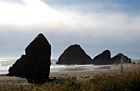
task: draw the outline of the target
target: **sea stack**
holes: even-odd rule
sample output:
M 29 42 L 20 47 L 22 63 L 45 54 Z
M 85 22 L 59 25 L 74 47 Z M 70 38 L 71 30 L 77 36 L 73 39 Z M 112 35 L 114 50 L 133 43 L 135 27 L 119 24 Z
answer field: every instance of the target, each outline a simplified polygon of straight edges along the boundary
M 120 64 L 122 60 L 122 63 L 132 63 L 130 58 L 129 58 L 123 54 L 121 53 L 117 54 L 116 56 L 112 57 L 111 61 L 112 61 L 113 64 Z
M 12 67 L 9 68 L 9 74 L 7 75 L 12 76 L 16 76 L 25 77 L 25 72 L 26 74 L 25 70 L 26 64 L 26 56 L 24 55 L 22 55 L 21 58 L 16 61 L 12 66 Z
M 111 64 L 111 54 L 109 50 L 105 50 L 105 51 L 93 58 L 93 64 L 98 65 L 107 65 Z
M 19 60 L 18 59 L 14 65 L 13 63 L 13 66 L 9 68 L 9 74 L 7 75 L 14 76 L 21 76 L 26 77 L 29 82 L 38 83 L 42 83 L 48 80 L 49 79 L 50 69 L 51 62 L 50 58 L 51 54 L 51 46 L 48 41 L 42 33 L 38 35 L 27 47 L 25 51 L 26 55 L 23 55 Z
M 69 65 L 76 64 L 80 65 L 81 64 L 92 64 L 92 60 L 85 52 L 80 46 L 81 45 L 74 44 L 76 45 L 72 45 L 67 48 L 59 58 L 57 64 L 64 64 Z

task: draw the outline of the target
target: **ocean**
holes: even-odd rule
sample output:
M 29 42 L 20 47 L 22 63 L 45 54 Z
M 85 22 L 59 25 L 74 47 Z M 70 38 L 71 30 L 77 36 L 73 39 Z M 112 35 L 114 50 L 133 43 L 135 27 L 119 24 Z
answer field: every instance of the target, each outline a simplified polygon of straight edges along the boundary
M 120 65 L 91 65 L 93 64 L 85 65 L 62 65 L 54 64 L 58 61 L 54 59 L 50 62 L 52 63 L 50 68 L 50 72 L 66 72 L 81 71 L 95 71 L 104 70 L 119 69 L 120 67 Z M 7 74 L 8 72 L 9 67 L 10 67 L 15 63 L 17 59 L 0 59 L 0 74 Z M 129 64 L 125 65 L 127 64 L 124 65 L 129 66 Z

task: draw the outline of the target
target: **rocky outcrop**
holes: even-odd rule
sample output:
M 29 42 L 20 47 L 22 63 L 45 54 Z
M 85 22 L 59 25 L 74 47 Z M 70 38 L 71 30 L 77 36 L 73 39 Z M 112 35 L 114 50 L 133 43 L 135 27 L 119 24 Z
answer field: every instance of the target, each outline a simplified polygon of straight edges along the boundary
M 22 55 L 21 58 L 16 61 L 14 65 L 13 63 L 13 66 L 9 68 L 9 75 L 12 76 L 18 76 L 22 77 L 23 76 L 24 78 L 25 74 L 26 60 L 26 56 L 24 55 Z
M 131 63 L 131 59 L 121 53 L 117 54 L 116 56 L 112 57 L 111 62 L 112 60 L 113 65 L 114 64 L 127 63 Z
M 30 81 L 31 83 L 31 81 L 35 83 L 42 83 L 49 79 L 50 68 L 51 62 L 50 58 L 51 54 L 51 46 L 43 34 L 40 34 L 27 46 L 26 51 L 26 55 L 23 56 L 18 60 L 16 62 L 11 68 L 10 66 L 9 73 L 8 75 L 13 76 L 23 76 L 27 78 L 29 82 Z
M 98 65 L 107 65 L 111 64 L 111 54 L 109 50 L 105 50 L 105 51 L 93 58 L 93 64 Z
M 76 45 L 72 45 L 67 48 L 59 58 L 57 63 L 55 64 L 65 64 L 69 65 L 74 64 L 92 64 L 93 63 L 92 60 L 85 52 L 80 46 L 81 45 L 74 44 Z

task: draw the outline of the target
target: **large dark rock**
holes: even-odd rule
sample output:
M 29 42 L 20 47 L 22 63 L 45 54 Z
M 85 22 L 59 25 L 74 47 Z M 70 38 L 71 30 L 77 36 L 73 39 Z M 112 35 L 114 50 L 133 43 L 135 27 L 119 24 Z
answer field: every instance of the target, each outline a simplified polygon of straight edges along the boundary
M 80 46 L 81 45 L 74 44 L 76 45 L 72 45 L 67 48 L 59 58 L 57 64 L 65 64 L 69 65 L 74 64 L 92 64 L 92 60 L 85 52 Z
M 111 61 L 112 61 L 113 64 L 120 64 L 122 59 L 122 63 L 131 63 L 131 59 L 126 56 L 125 56 L 121 53 L 117 54 L 116 56 L 112 57 Z
M 94 56 L 93 63 L 93 64 L 98 65 L 107 65 L 111 64 L 111 54 L 109 50 L 105 50 L 105 51 L 95 57 Z
M 24 76 L 29 80 L 27 81 L 31 81 L 35 83 L 40 83 L 44 82 L 49 79 L 50 68 L 51 62 L 50 58 L 51 54 L 51 46 L 47 40 L 44 36 L 43 34 L 40 34 L 27 46 L 26 51 L 26 55 L 23 56 L 18 60 L 16 62 L 11 68 L 10 66 L 9 73 L 8 75 L 15 76 Z
M 22 55 L 21 58 L 16 61 L 14 65 L 13 63 L 13 66 L 9 68 L 9 75 L 12 76 L 17 76 L 24 77 L 25 75 L 26 59 L 26 56 L 24 55 Z

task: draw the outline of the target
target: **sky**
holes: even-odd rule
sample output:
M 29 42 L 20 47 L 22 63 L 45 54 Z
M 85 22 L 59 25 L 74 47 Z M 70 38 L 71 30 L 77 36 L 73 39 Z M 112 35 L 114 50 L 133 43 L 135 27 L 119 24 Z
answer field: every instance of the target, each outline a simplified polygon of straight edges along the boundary
M 93 58 L 105 50 L 110 50 L 112 55 L 110 56 L 114 56 L 119 53 L 122 53 L 133 59 L 140 59 L 140 19 L 140 11 L 139 0 L 0 0 L 0 58 L 19 58 L 23 54 L 25 54 L 25 49 L 29 44 L 39 33 L 43 33 L 46 37 L 51 45 L 52 49 L 52 54 L 51 58 L 58 58 L 68 46 L 75 44 L 79 44 L 91 58 Z

